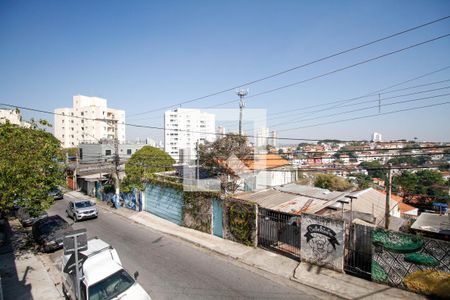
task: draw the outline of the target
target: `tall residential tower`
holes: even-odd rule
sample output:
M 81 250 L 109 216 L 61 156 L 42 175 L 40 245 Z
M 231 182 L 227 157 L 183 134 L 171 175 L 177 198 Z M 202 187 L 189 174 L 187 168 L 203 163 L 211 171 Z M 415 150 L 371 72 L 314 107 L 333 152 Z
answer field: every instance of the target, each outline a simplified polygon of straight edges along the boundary
M 117 126 L 117 138 L 121 143 L 125 142 L 125 111 L 109 108 L 107 106 L 107 100 L 102 98 L 78 95 L 73 97 L 73 108 L 61 108 L 55 109 L 54 128 L 54 134 L 61 142 L 63 147 L 77 147 L 80 142 L 97 142 L 103 139 L 114 139 L 116 135 L 115 131 Z
M 213 142 L 216 138 L 215 129 L 215 115 L 201 111 L 197 109 L 191 109 L 177 108 L 179 109 L 170 110 L 165 112 L 164 148 L 167 153 L 179 163 L 186 162 L 196 159 L 197 155 L 196 146 L 197 148 L 197 143 L 203 143 L 207 141 Z

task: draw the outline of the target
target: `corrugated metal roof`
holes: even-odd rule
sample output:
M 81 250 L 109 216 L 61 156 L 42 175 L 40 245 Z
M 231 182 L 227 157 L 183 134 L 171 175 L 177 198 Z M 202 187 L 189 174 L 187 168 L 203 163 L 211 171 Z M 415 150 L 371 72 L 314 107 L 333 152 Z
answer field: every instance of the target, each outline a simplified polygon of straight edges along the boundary
M 352 209 L 355 211 L 363 212 L 373 214 L 376 219 L 377 224 L 384 219 L 385 209 L 386 196 L 372 188 L 368 188 L 351 194 L 353 196 L 358 197 L 351 202 L 353 202 Z M 394 201 L 390 201 L 390 211 L 397 206 L 397 203 Z M 344 204 L 344 210 L 350 210 L 350 204 Z
M 302 212 L 311 212 L 311 209 L 318 206 L 322 206 L 326 201 L 309 197 L 302 196 L 283 192 L 273 189 L 257 192 L 247 193 L 243 193 L 235 196 L 235 198 L 252 202 L 258 204 L 260 207 L 280 211 L 282 212 L 298 214 Z
M 422 213 L 413 224 L 411 227 L 412 229 L 431 232 L 438 233 L 446 235 L 450 235 L 450 216 L 446 215 L 441 215 L 430 213 Z
M 348 193 L 344 192 L 332 192 L 326 189 L 319 188 L 305 185 L 301 185 L 293 183 L 289 184 L 282 186 L 276 188 L 277 190 L 285 192 L 292 193 L 304 196 L 316 198 L 326 200 L 334 200 L 338 198 L 342 198 Z

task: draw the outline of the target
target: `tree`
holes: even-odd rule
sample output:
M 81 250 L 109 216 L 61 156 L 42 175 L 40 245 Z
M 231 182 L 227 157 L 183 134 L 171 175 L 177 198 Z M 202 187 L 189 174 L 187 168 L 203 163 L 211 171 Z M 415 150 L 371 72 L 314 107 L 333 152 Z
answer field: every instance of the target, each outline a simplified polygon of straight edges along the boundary
M 229 133 L 213 142 L 207 142 L 204 144 L 199 146 L 200 165 L 207 170 L 211 176 L 218 176 L 221 183 L 221 190 L 225 193 L 233 193 L 237 190 L 239 177 L 235 170 L 230 165 L 227 160 L 232 159 L 234 164 L 237 161 L 243 162 L 250 159 L 253 151 L 247 144 L 247 138 L 241 135 Z
M 376 161 L 367 162 L 363 162 L 358 166 L 360 167 L 366 170 L 367 170 L 369 176 L 373 178 L 387 179 L 386 178 L 386 171 L 382 169 L 384 167 L 383 166 L 380 162 L 375 160 Z
M 49 190 L 64 184 L 64 167 L 60 162 L 63 158 L 60 143 L 53 135 L 41 129 L 33 122 L 29 128 L 21 127 L 7 123 L 0 126 L 0 211 L 8 211 L 12 208 L 14 204 L 27 208 L 33 214 L 39 211 L 48 209 L 53 202 L 53 198 L 48 195 Z
M 355 177 L 355 180 L 358 186 L 358 189 L 366 189 L 370 187 L 372 183 L 371 177 L 367 175 L 358 173 L 356 174 L 350 174 L 350 176 Z
M 404 196 L 406 201 L 410 202 L 413 200 L 422 204 L 429 204 L 432 202 L 447 202 L 450 198 L 448 194 L 448 183 L 442 176 L 440 172 L 432 170 L 422 170 L 415 173 L 405 171 L 399 176 L 393 178 L 393 190 L 401 192 Z
M 316 187 L 332 190 L 330 191 L 344 191 L 350 189 L 352 186 L 352 184 L 346 180 L 340 177 L 336 176 L 332 174 L 318 174 L 315 180 L 314 185 Z
M 143 146 L 140 150 L 136 151 L 126 163 L 125 168 L 126 177 L 122 183 L 122 187 L 124 191 L 130 191 L 133 187 L 142 190 L 144 189 L 143 182 L 154 177 L 154 173 L 173 170 L 172 165 L 176 162 L 172 157 L 162 150 L 151 146 Z

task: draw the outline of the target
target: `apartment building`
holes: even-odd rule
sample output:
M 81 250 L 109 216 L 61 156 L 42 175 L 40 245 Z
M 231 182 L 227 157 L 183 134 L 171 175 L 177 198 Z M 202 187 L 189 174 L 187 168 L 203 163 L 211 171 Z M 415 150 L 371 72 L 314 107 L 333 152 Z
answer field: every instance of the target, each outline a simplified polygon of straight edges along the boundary
M 107 139 L 114 139 L 116 136 L 116 127 L 118 141 L 123 143 L 125 140 L 125 111 L 107 107 L 107 100 L 102 98 L 78 95 L 73 97 L 73 108 L 59 108 L 54 110 L 55 114 L 54 121 L 54 134 L 61 142 L 63 147 L 76 147 L 82 142 L 96 142 Z
M 21 125 L 21 121 L 20 114 L 19 112 L 13 109 L 5 109 L 1 108 L 0 111 L 0 124 L 5 124 L 3 123 L 9 122 L 10 124 Z
M 177 109 L 166 111 L 164 117 L 165 130 L 164 131 L 164 149 L 176 162 L 181 163 L 196 159 L 196 152 L 197 142 L 202 143 L 206 141 L 212 142 L 216 139 L 215 128 L 215 115 L 201 111 L 197 109 L 191 109 L 177 108 Z

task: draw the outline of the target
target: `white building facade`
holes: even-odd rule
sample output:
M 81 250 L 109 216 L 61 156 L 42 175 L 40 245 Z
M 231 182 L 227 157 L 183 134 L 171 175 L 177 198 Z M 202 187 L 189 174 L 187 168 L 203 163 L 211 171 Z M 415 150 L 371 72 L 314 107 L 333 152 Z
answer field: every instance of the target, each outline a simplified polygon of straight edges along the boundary
M 372 141 L 375 142 L 382 142 L 382 134 L 377 132 L 373 132 L 372 137 Z
M 9 124 L 21 125 L 22 122 L 21 121 L 20 113 L 17 111 L 13 109 L 0 109 L 0 124 L 4 124 L 7 122 L 11 123 Z
M 215 115 L 201 111 L 197 109 L 191 109 L 177 108 L 179 109 L 170 110 L 165 112 L 164 143 L 164 150 L 179 163 L 185 162 L 196 159 L 197 151 L 196 152 L 197 142 L 202 143 L 206 141 L 212 142 L 216 139 L 215 128 Z
M 117 129 L 117 138 L 122 144 L 125 140 L 125 111 L 109 108 L 107 106 L 107 100 L 102 98 L 78 95 L 73 97 L 73 108 L 63 108 L 55 109 L 54 128 L 54 135 L 61 141 L 63 148 L 76 147 L 82 142 L 98 142 L 104 139 L 114 139 L 116 136 L 116 127 Z

